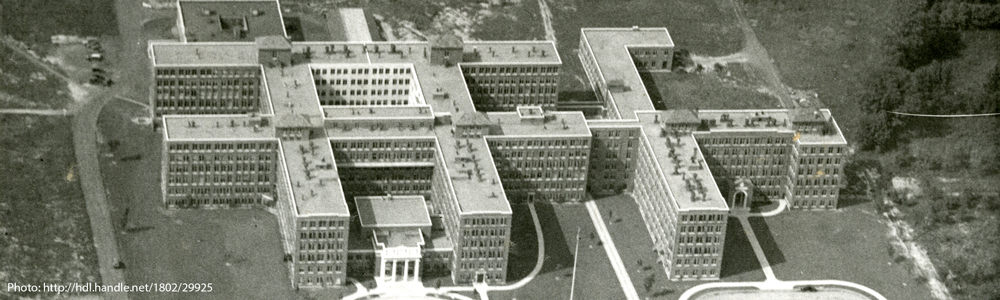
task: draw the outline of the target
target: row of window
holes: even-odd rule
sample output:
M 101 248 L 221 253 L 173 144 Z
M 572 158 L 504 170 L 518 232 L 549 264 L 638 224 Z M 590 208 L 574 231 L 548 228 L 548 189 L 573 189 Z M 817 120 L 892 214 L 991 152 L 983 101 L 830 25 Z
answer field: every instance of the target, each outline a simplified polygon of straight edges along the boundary
M 299 254 L 299 262 L 314 262 L 335 261 L 339 261 L 343 259 L 344 255 L 338 251 L 339 252 L 329 253 L 303 254 Z
M 713 137 L 698 139 L 698 143 L 711 145 L 718 144 L 735 144 L 739 145 L 754 144 L 791 144 L 791 138 L 773 137 L 758 137 L 754 138 L 732 137 L 721 137 L 717 138 Z
M 323 89 L 318 89 L 318 96 L 322 97 L 333 96 L 366 96 L 370 95 L 375 96 L 405 96 L 410 94 L 410 89 L 357 89 L 345 90 Z
M 160 79 L 156 80 L 156 87 L 159 89 L 168 89 L 175 86 L 181 88 L 206 88 L 210 87 L 213 89 L 245 89 L 249 87 L 254 90 L 259 88 L 260 81 L 255 78 L 240 78 L 242 79 L 208 80 L 174 80 Z
M 823 164 L 835 164 L 833 165 L 840 164 L 840 157 L 834 158 L 827 157 L 825 158 L 799 158 L 799 164 L 802 165 Z
M 463 73 L 471 75 L 476 74 L 486 74 L 509 73 L 530 73 L 534 74 L 543 73 L 555 73 L 559 71 L 559 67 L 549 67 L 527 66 L 513 67 L 515 66 L 495 67 L 484 66 L 482 67 L 477 66 L 475 67 L 463 67 L 462 69 Z
M 330 69 L 323 68 L 325 69 L 313 69 L 312 71 L 314 75 L 329 75 L 356 74 L 411 74 L 413 69 L 407 68 L 354 68 L 348 69 L 344 68 Z
M 703 265 L 716 265 L 718 261 L 717 258 L 698 258 L 692 259 L 689 258 L 685 259 L 677 259 L 675 266 L 682 266 Z
M 187 176 L 171 174 L 168 179 L 168 183 L 175 185 L 183 185 L 187 184 L 200 185 L 227 184 L 228 183 L 236 184 L 243 183 L 268 183 L 272 182 L 271 174 L 262 173 L 264 174 L 219 174 L 203 175 Z
M 169 150 L 191 150 L 196 152 L 200 151 L 217 150 L 268 150 L 277 148 L 276 143 L 216 143 L 214 144 L 170 144 L 168 147 Z
M 821 178 L 798 178 L 796 182 L 796 186 L 802 187 L 807 186 L 835 186 L 839 184 L 839 177 L 823 177 Z
M 434 141 L 331 141 L 331 146 L 336 149 L 382 148 L 386 148 L 411 149 L 415 148 L 428 149 L 433 149 L 435 145 Z M 368 149 L 360 149 L 363 150 L 370 150 Z
M 480 97 L 485 94 L 495 95 L 506 94 L 518 94 L 522 95 L 541 94 L 553 94 L 559 91 L 557 86 L 538 86 L 540 87 L 532 86 L 528 87 L 524 86 L 508 86 L 494 87 L 492 86 L 488 87 L 474 86 L 469 88 L 469 92 L 475 96 Z
M 195 195 L 204 196 L 213 196 L 258 194 L 256 195 L 273 193 L 273 185 L 258 185 L 254 186 L 229 186 L 207 187 L 173 186 L 167 186 L 167 192 L 169 196 L 191 196 Z M 195 205 L 218 204 L 228 204 L 236 198 L 216 198 L 214 199 L 195 199 L 175 200 L 175 202 L 181 203 L 187 200 L 194 200 L 189 203 Z M 245 202 L 238 203 L 255 203 L 259 201 L 259 198 L 252 198 Z
M 479 85 L 539 85 L 554 84 L 558 83 L 556 77 L 552 76 L 548 76 L 544 77 L 472 77 L 467 77 L 466 81 L 468 85 L 478 84 Z
M 304 232 L 300 232 L 300 239 L 340 239 L 345 238 L 346 235 L 344 231 L 306 231 Z
M 392 79 L 323 79 L 314 79 L 316 85 L 368 85 L 369 83 L 373 85 L 410 85 L 410 78 L 394 78 Z
M 255 68 L 235 69 L 204 68 L 198 69 L 172 69 L 156 68 L 156 75 L 167 76 L 173 75 L 192 76 L 196 75 L 205 76 L 221 77 L 225 76 L 246 77 L 255 77 L 260 75 L 260 70 Z
M 500 258 L 504 258 L 505 251 L 501 248 L 489 250 L 490 249 L 467 250 L 462 250 L 459 257 L 463 259 L 483 259 Z
M 332 220 L 326 221 L 328 220 L 322 220 L 318 221 L 301 221 L 299 225 L 301 229 L 307 229 L 319 227 L 320 228 L 332 227 L 337 228 L 343 228 L 345 225 L 345 221 L 341 220 L 335 220 L 337 221 Z
M 698 225 L 689 225 L 685 226 L 678 226 L 681 233 L 689 232 L 690 233 L 699 233 L 703 232 L 708 233 L 715 233 L 722 232 L 722 226 L 720 225 L 711 226 L 709 225 L 704 226 Z
M 806 190 L 796 189 L 795 196 L 825 196 L 829 194 L 830 196 L 836 195 L 837 190 L 829 189 L 814 189 Z

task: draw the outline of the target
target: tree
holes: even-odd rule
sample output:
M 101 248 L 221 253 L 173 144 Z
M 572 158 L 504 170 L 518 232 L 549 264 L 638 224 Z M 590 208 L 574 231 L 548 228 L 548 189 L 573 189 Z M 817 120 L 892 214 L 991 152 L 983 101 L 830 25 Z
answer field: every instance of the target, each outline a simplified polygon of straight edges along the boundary
M 965 103 L 955 97 L 953 64 L 936 60 L 931 63 L 918 69 L 912 73 L 907 89 L 907 93 L 903 110 L 913 113 L 934 114 L 965 112 Z
M 866 150 L 875 150 L 880 152 L 884 152 L 892 149 L 896 146 L 897 140 L 896 136 L 897 130 L 896 120 L 887 113 L 883 112 L 882 113 L 866 114 L 861 118 L 861 125 L 857 136 L 861 149 Z
M 916 3 L 900 8 L 899 19 L 891 27 L 893 31 L 887 39 L 890 50 L 898 65 L 909 70 L 914 70 L 935 60 L 944 60 L 959 57 L 966 46 L 962 40 L 960 32 L 953 27 L 943 25 L 939 22 L 935 13 Z
M 909 72 L 902 68 L 891 66 L 885 66 L 870 70 L 862 81 L 862 86 L 859 98 L 861 108 L 868 113 L 881 113 L 887 111 L 892 111 L 905 103 L 905 99 L 909 78 Z

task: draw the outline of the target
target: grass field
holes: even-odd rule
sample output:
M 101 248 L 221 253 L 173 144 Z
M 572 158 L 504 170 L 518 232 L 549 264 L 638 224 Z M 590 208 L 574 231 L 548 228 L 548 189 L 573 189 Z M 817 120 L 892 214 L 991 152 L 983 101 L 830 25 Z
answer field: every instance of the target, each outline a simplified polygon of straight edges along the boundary
M 56 283 L 63 284 L 74 283 L 101 282 L 97 267 L 97 258 L 91 234 L 90 225 L 81 189 L 72 172 L 75 162 L 69 118 L 60 117 L 44 117 L 16 115 L 0 115 L 0 172 L 5 175 L 0 177 L 0 250 L 0 283 L 5 287 L 7 283 L 28 284 Z M 30 293 L 19 296 L 32 296 L 36 294 Z
M 674 298 L 684 291 L 677 288 L 677 284 L 669 280 L 662 265 L 658 263 L 658 256 L 652 251 L 653 243 L 643 220 L 638 206 L 630 196 L 619 195 L 595 200 L 607 225 L 609 232 L 613 239 L 620 256 L 628 271 L 635 289 L 641 298 L 662 299 Z M 649 277 L 653 280 L 652 288 L 646 290 L 644 284 Z M 607 218 L 613 212 L 614 219 Z
M 608 228 L 623 261 L 629 269 L 630 275 L 636 290 L 641 298 L 660 299 L 677 299 L 683 291 L 705 282 L 685 282 L 668 280 L 662 267 L 657 263 L 657 255 L 651 251 L 653 245 L 642 219 L 638 206 L 631 197 L 619 195 L 595 200 L 603 216 L 608 216 L 611 210 L 616 220 L 608 220 Z M 722 264 L 721 281 L 739 282 L 746 281 L 763 281 L 765 278 L 748 240 L 736 219 L 730 219 L 728 225 Z M 643 286 L 644 282 L 652 273 L 655 280 L 652 288 L 647 292 Z M 653 266 L 649 268 L 638 267 L 638 260 L 642 260 L 644 266 Z
M 117 34 L 117 24 L 114 12 L 114 0 L 11 0 L 2 2 L 0 28 L 3 34 L 10 35 L 20 41 L 24 42 L 37 51 L 45 52 L 50 46 L 50 36 L 58 34 L 88 36 L 112 35 Z
M 603 299 L 616 300 L 625 298 L 603 247 L 597 245 L 597 241 L 588 239 L 588 233 L 595 230 L 584 205 L 554 205 L 539 203 L 535 205 L 542 225 L 545 242 L 545 259 L 542 271 L 538 276 L 524 287 L 511 291 L 490 293 L 490 299 L 566 299 L 570 291 L 572 280 L 573 255 L 577 228 L 580 228 L 581 236 L 578 255 L 575 292 L 579 299 Z
M 889 245 L 887 225 L 879 222 L 869 202 L 833 211 L 816 212 L 794 211 L 767 218 L 751 218 L 751 225 L 759 239 L 777 278 L 783 280 L 833 279 L 858 283 L 869 287 L 890 299 L 926 299 L 930 297 L 929 289 L 910 273 L 908 263 L 896 264 L 888 253 Z
M 0 108 L 23 108 L 46 109 L 64 108 L 71 102 L 66 84 L 59 78 L 48 73 L 43 69 L 32 63 L 8 48 L 0 45 Z
M 723 81 L 723 78 L 713 73 L 705 74 L 658 73 L 645 75 L 647 88 L 650 93 L 650 97 L 657 109 L 740 109 L 773 108 L 778 107 L 778 99 L 768 94 L 760 92 L 747 85 L 733 81 Z M 742 65 L 731 65 L 733 69 L 742 70 Z
M 745 0 L 747 10 L 747 17 L 757 24 L 754 29 L 760 41 L 774 61 L 784 83 L 796 89 L 816 91 L 821 102 L 832 111 L 845 134 L 850 135 L 858 124 L 856 119 L 860 112 L 855 100 L 860 86 L 859 79 L 866 70 L 885 61 L 882 38 L 888 34 L 887 27 L 892 17 L 892 0 L 862 1 L 836 0 L 773 1 Z
M 198 298 L 227 299 L 293 299 L 298 298 L 289 281 L 287 265 L 282 261 L 283 253 L 277 219 L 266 211 L 255 209 L 193 210 L 163 210 L 160 197 L 159 136 L 148 127 L 133 124 L 129 119 L 142 113 L 133 106 L 107 104 L 98 122 L 105 142 L 117 141 L 121 144 L 114 149 L 104 146 L 104 151 L 112 156 L 102 155 L 101 169 L 109 194 L 108 198 L 113 224 L 120 233 L 119 238 L 123 259 L 127 266 L 126 281 L 130 283 L 165 282 L 190 282 L 213 283 L 212 293 L 198 294 Z M 175 294 L 137 293 L 129 295 L 137 299 L 170 299 L 180 296 Z M 138 161 L 120 161 L 120 157 L 142 155 Z

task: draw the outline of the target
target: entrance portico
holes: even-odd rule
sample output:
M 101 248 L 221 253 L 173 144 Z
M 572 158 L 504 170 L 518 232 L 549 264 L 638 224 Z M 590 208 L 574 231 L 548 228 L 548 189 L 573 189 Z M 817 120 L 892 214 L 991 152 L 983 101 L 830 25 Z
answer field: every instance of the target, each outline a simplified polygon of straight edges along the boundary
M 371 240 L 375 252 L 376 270 L 375 277 L 379 283 L 398 282 L 420 282 L 420 266 L 422 255 L 422 249 L 425 245 L 424 232 L 430 232 L 432 224 L 423 196 L 390 196 L 356 197 L 355 201 L 361 225 L 364 230 L 371 230 Z

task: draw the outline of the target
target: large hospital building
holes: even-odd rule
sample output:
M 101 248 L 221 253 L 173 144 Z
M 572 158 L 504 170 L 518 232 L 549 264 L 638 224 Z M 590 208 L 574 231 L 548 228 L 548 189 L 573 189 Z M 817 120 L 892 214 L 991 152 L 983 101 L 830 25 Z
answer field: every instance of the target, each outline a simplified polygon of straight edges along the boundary
M 529 201 L 579 202 L 593 195 L 630 194 L 637 203 L 667 274 L 674 280 L 718 280 L 728 212 L 748 208 L 751 202 L 784 199 L 795 209 L 836 209 L 846 143 L 829 110 L 779 109 L 745 110 L 655 110 L 639 72 L 670 72 L 674 46 L 665 28 L 582 29 L 579 55 L 589 80 L 604 108 L 604 115 L 588 119 L 578 111 L 555 111 L 561 61 L 552 41 L 466 41 L 449 34 L 427 41 L 372 41 L 360 10 L 340 10 L 331 22 L 341 22 L 341 41 L 290 41 L 276 0 L 180 0 L 177 9 L 181 41 L 150 41 L 148 48 L 154 82 L 151 99 L 163 138 L 162 187 L 164 205 L 169 208 L 265 207 L 279 216 L 293 284 L 301 288 L 343 285 L 347 277 L 373 277 L 382 282 L 417 281 L 424 274 L 452 277 L 456 283 L 505 284 L 513 203 Z

